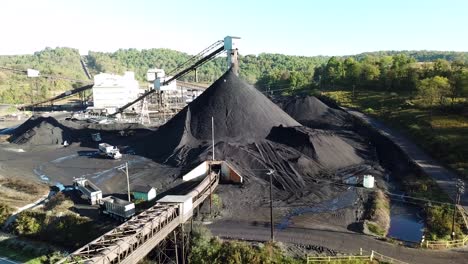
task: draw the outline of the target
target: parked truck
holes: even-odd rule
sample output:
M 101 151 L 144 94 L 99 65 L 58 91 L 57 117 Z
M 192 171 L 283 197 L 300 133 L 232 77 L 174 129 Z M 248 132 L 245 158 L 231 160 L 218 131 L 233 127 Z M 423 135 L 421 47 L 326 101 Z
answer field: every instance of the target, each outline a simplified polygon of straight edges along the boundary
M 122 156 L 118 148 L 109 144 L 105 143 L 101 143 L 97 146 L 99 146 L 99 150 L 101 154 L 114 159 L 120 159 Z
M 76 189 L 78 189 L 83 195 L 90 203 L 92 205 L 98 204 L 99 202 L 102 198 L 102 191 L 95 185 L 91 182 L 85 178 L 80 177 L 82 178 L 78 178 L 74 179 L 73 183 Z
M 123 221 L 130 218 L 134 215 L 135 215 L 135 204 L 131 202 L 117 198 L 112 196 L 104 197 L 101 201 L 101 209 L 104 214 L 107 214 L 114 218 L 118 219 Z

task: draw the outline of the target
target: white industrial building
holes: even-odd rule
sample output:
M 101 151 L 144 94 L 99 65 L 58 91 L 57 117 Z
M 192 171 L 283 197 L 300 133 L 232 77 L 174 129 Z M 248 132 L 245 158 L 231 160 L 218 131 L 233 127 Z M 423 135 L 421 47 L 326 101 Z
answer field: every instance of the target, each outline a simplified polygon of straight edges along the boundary
M 138 98 L 140 91 L 138 82 L 135 78 L 134 72 L 126 71 L 123 76 L 105 73 L 101 73 L 94 76 L 94 85 L 92 89 L 93 95 L 94 109 L 106 109 L 108 113 L 113 113 L 117 109 Z

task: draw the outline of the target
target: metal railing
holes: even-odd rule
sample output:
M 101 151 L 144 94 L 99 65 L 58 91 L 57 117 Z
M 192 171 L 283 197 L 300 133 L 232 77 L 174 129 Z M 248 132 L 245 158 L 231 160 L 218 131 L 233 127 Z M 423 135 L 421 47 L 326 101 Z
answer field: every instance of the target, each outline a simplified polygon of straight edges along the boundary
M 467 245 L 468 245 L 468 236 L 465 236 L 464 238 L 456 240 L 436 241 L 428 241 L 428 240 L 421 243 L 421 247 L 431 249 L 446 249 L 450 248 L 463 247 Z
M 331 262 L 342 261 L 361 260 L 371 260 L 370 257 L 372 256 L 368 255 L 356 256 L 351 255 L 349 256 L 328 256 L 316 257 L 308 256 L 307 259 L 307 263 L 312 263 Z
M 146 255 L 145 250 L 150 250 L 182 223 L 186 221 L 185 217 L 191 213 L 182 214 L 181 207 L 177 204 L 164 204 L 158 203 L 119 226 L 113 229 L 67 256 L 57 263 L 69 264 L 90 263 L 102 264 L 119 263 L 134 263 Z M 191 210 L 201 204 L 212 192 L 217 187 L 220 177 L 216 176 L 207 178 L 194 188 L 203 187 L 200 193 L 193 197 L 193 207 Z
M 409 264 L 409 263 L 392 258 L 379 253 L 373 250 L 372 249 L 369 253 L 371 254 L 363 255 L 362 254 L 363 250 L 361 248 L 360 254 L 358 255 L 335 256 L 307 256 L 307 264 L 312 263 L 338 262 L 342 262 L 356 260 L 367 260 L 371 261 L 376 260 L 381 261 L 386 263 L 405 264 Z

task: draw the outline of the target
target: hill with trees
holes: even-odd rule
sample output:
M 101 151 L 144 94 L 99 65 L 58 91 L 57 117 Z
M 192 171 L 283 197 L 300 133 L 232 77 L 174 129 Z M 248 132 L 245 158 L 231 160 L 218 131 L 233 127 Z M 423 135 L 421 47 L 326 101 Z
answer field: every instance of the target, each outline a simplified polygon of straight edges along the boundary
M 35 53 L 31 55 L 22 55 L 0 56 L 0 67 L 5 67 L 14 69 L 25 70 L 29 68 L 38 70 L 44 75 L 49 75 L 58 76 L 81 80 L 87 80 L 80 63 L 80 56 L 77 49 L 65 48 L 46 49 Z M 42 99 L 51 97 L 61 91 L 69 90 L 74 85 L 70 81 L 46 78 L 42 78 L 28 79 L 25 74 L 20 74 L 16 72 L 8 71 L 0 69 L 0 103 L 31 103 Z M 75 82 L 74 86 L 81 86 Z
M 445 67 L 444 60 L 465 64 L 468 60 L 468 52 L 404 51 L 381 51 L 379 52 L 365 53 L 352 56 L 335 57 L 317 56 L 311 57 L 276 54 L 265 54 L 240 56 L 240 76 L 260 89 L 273 91 L 280 90 L 289 93 L 308 87 L 322 86 L 348 86 L 352 83 L 364 87 L 408 87 L 415 88 L 414 80 L 420 77 L 415 75 L 417 69 L 429 68 L 433 59 L 440 59 L 441 67 Z M 190 58 L 189 54 L 168 49 L 148 49 L 144 50 L 130 49 L 121 49 L 114 52 L 90 52 L 85 58 L 89 70 L 94 74 L 105 72 L 120 74 L 127 70 L 135 72 L 138 80 L 144 83 L 146 71 L 150 68 L 164 68 L 167 74 L 178 65 Z M 69 48 L 47 48 L 31 55 L 0 56 L 0 66 L 24 70 L 28 68 L 38 69 L 44 75 L 53 75 L 82 80 L 86 80 L 86 76 L 80 63 L 80 56 L 78 50 Z M 63 80 L 39 78 L 32 80 L 21 74 L 0 70 L 0 103 L 29 103 L 47 98 L 82 84 Z M 224 73 L 226 66 L 225 58 L 219 57 L 199 67 L 198 72 L 199 81 L 205 83 L 211 83 Z M 189 74 L 183 78 L 187 81 L 194 81 L 194 74 Z

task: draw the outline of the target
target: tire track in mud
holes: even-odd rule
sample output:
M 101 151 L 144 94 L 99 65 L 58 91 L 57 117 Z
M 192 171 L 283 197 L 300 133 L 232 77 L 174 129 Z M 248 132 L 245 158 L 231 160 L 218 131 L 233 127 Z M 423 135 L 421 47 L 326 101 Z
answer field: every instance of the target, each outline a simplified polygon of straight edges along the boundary
M 53 160 L 46 162 L 40 164 L 33 169 L 33 173 L 44 183 L 50 184 L 52 176 L 48 175 L 45 171 L 48 166 L 52 166 L 55 164 L 59 164 L 63 162 L 85 156 L 90 157 L 96 156 L 100 152 L 95 151 L 91 152 L 77 154 L 73 154 L 57 158 Z M 92 178 L 94 183 L 98 184 L 110 179 L 115 176 L 119 173 L 123 173 L 118 169 L 123 165 L 121 164 L 110 168 L 96 172 L 83 174 L 78 177 Z M 145 163 L 146 159 L 142 157 L 135 156 L 135 159 L 127 160 L 129 168 L 138 164 Z M 128 154 L 125 154 L 124 157 L 129 156 Z M 57 184 L 61 182 L 53 182 Z M 121 162 L 124 163 L 124 161 Z

